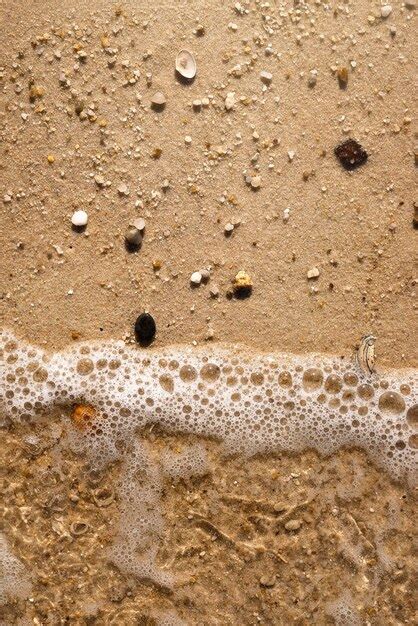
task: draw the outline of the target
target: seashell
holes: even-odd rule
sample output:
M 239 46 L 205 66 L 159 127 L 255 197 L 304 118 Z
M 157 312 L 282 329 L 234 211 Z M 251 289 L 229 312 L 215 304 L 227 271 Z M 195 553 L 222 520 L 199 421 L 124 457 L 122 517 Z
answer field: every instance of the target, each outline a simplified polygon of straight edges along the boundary
M 72 535 L 77 537 L 82 535 L 86 533 L 89 529 L 89 525 L 85 522 L 81 520 L 79 521 L 73 522 L 70 526 L 70 531 Z
M 108 507 L 113 503 L 114 499 L 114 495 L 113 491 L 109 488 L 101 488 L 93 491 L 93 498 L 96 505 L 100 507 Z
M 96 409 L 90 405 L 76 404 L 73 409 L 71 416 L 72 421 L 76 427 L 82 430 L 89 426 L 96 415 Z
M 196 74 L 196 63 L 194 57 L 190 51 L 183 49 L 177 54 L 175 66 L 176 70 L 182 77 L 190 80 L 194 78 Z
M 373 335 L 367 335 L 362 338 L 357 353 L 357 360 L 359 365 L 363 371 L 370 374 L 374 372 L 375 358 L 375 348 L 374 346 L 376 339 Z

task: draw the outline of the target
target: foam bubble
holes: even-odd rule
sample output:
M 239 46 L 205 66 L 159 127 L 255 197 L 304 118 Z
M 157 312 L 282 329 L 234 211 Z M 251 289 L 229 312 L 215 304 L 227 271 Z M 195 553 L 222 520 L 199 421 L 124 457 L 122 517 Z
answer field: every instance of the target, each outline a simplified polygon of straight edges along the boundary
M 2 331 L 0 338 L 2 408 L 6 421 L 29 421 L 57 407 L 81 405 L 73 415 L 71 446 L 84 452 L 96 469 L 102 469 L 110 462 L 123 459 L 123 469 L 119 489 L 122 526 L 110 557 L 121 568 L 166 586 L 171 584 L 170 575 L 156 566 L 156 543 L 164 527 L 159 505 L 164 473 L 179 478 L 205 472 L 206 458 L 201 446 L 176 455 L 167 453 L 157 469 L 145 442 L 137 438 L 136 432 L 155 426 L 166 431 L 215 438 L 223 442 L 226 452 L 250 455 L 260 452 L 285 450 L 291 452 L 312 448 L 327 456 L 342 447 L 360 447 L 394 478 L 412 483 L 416 480 L 417 418 L 417 373 L 412 369 L 386 370 L 371 376 L 364 373 L 353 360 L 315 354 L 298 356 L 280 353 L 262 354 L 240 347 L 220 347 L 202 348 L 176 347 L 148 351 L 116 341 L 83 343 L 53 354 L 17 341 L 10 331 Z M 138 549 L 142 558 L 133 558 Z
M 23 565 L 12 553 L 5 537 L 0 534 L 0 606 L 3 605 L 11 599 L 16 597 L 25 598 L 29 595 L 31 588 L 30 580 Z

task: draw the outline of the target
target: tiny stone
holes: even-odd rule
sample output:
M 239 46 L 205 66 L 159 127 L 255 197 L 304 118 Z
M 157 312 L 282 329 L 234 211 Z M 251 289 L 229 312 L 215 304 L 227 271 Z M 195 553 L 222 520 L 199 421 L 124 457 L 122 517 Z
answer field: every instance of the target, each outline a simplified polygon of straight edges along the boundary
M 154 109 L 158 110 L 163 109 L 166 103 L 166 99 L 163 93 L 161 92 L 156 92 L 151 99 L 151 105 Z
M 138 316 L 134 326 L 134 331 L 137 342 L 143 345 L 149 345 L 153 340 L 155 336 L 156 332 L 156 325 L 154 319 L 149 313 L 145 312 Z
M 86 226 L 88 221 L 88 217 L 87 213 L 83 210 L 78 210 L 73 213 L 73 214 L 71 219 L 72 225 L 78 228 L 80 228 Z
M 200 109 L 202 105 L 202 101 L 198 99 L 197 99 L 192 102 L 194 110 L 195 109 Z
M 272 74 L 264 70 L 260 72 L 260 78 L 262 82 L 266 84 L 270 84 L 272 82 L 273 76 Z
M 382 18 L 386 19 L 392 13 L 392 9 L 393 10 L 391 5 L 385 5 L 381 7 L 381 14 Z
M 123 183 L 118 186 L 117 190 L 120 195 L 128 196 L 130 192 L 128 186 L 125 184 Z
M 235 228 L 233 224 L 229 223 L 227 223 L 224 228 L 225 235 L 227 236 L 231 235 Z
M 216 298 L 218 297 L 220 292 L 219 288 L 216 284 L 211 286 L 209 291 L 210 295 L 212 298 Z
M 146 224 L 144 219 L 142 218 L 138 218 L 134 220 L 133 219 L 132 225 L 140 231 L 144 231 L 145 227 Z
M 228 111 L 233 109 L 235 105 L 235 92 L 229 92 L 226 97 L 224 102 L 225 108 Z
M 55 161 L 55 157 L 53 155 L 49 154 L 47 157 L 47 159 L 48 163 L 53 164 Z
M 368 157 L 367 153 L 358 142 L 352 139 L 350 139 L 337 146 L 333 151 L 345 169 L 349 170 L 353 170 L 367 162 Z
M 307 271 L 307 278 L 310 279 L 315 279 L 319 277 L 320 273 L 319 269 L 316 267 L 314 267 Z
M 201 284 L 202 280 L 202 275 L 199 271 L 192 273 L 191 278 L 190 276 L 190 281 L 192 284 L 193 285 L 197 286 Z
M 294 520 L 289 520 L 285 525 L 285 529 L 288 531 L 294 531 L 299 530 L 302 525 L 302 521 L 298 519 L 292 519 Z
M 255 176 L 250 179 L 250 184 L 253 189 L 259 189 L 261 186 L 261 177 L 259 176 Z
M 245 297 L 251 294 L 253 285 L 251 277 L 245 271 L 241 270 L 236 275 L 233 281 L 233 289 L 236 296 L 241 297 Z
M 105 178 L 101 175 L 96 175 L 94 178 L 95 182 L 99 187 L 103 187 L 105 184 Z
M 271 576 L 263 575 L 260 579 L 260 585 L 264 587 L 269 588 L 274 587 L 276 580 L 275 576 Z
M 348 82 L 348 69 L 345 67 L 340 67 L 337 71 L 337 77 L 341 88 L 345 88 L 347 86 Z
M 192 139 L 191 136 L 185 136 L 184 142 L 185 140 L 186 145 L 190 145 L 192 143 Z
M 207 269 L 203 269 L 199 271 L 202 277 L 202 281 L 205 283 L 207 283 L 209 281 L 210 277 L 210 271 Z
M 141 233 L 139 229 L 132 225 L 127 228 L 127 229 L 125 233 L 125 239 L 126 243 L 130 246 L 137 247 L 142 243 L 142 237 Z

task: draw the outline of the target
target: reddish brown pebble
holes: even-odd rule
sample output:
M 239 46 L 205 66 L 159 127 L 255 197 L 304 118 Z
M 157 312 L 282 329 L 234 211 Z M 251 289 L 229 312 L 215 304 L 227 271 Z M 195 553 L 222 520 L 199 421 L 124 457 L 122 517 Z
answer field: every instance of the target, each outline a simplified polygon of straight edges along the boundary
M 334 151 L 336 156 L 345 169 L 349 170 L 353 170 L 367 162 L 368 155 L 361 145 L 354 139 L 349 139 L 336 147 Z

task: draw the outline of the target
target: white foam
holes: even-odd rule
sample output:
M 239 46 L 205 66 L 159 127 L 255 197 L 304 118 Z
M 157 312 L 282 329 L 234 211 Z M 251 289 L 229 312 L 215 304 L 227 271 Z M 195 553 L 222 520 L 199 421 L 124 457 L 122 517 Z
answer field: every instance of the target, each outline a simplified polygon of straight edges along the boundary
M 0 534 L 0 606 L 4 605 L 9 600 L 16 597 L 25 598 L 29 595 L 31 588 L 31 583 L 24 566 L 12 553 L 5 537 Z
M 167 431 L 215 438 L 223 443 L 227 452 L 247 454 L 282 450 L 294 452 L 312 447 L 325 456 L 343 447 L 359 447 L 396 479 L 414 482 L 416 478 L 417 416 L 417 372 L 411 369 L 388 370 L 368 377 L 353 360 L 315 354 L 300 356 L 279 353 L 262 354 L 240 347 L 189 348 L 177 347 L 155 350 L 130 347 L 119 341 L 94 342 L 77 345 L 52 355 L 18 341 L 8 330 L 1 333 L 1 404 L 6 420 L 26 421 L 57 407 L 83 403 L 95 408 L 96 414 L 83 430 L 72 429 L 71 445 L 85 452 L 93 465 L 100 469 L 113 460 L 124 459 L 124 470 L 119 487 L 123 523 L 119 540 L 113 545 L 111 558 L 127 570 L 166 586 L 171 584 L 170 575 L 156 567 L 156 538 L 161 534 L 163 526 L 159 503 L 164 471 L 176 478 L 206 471 L 203 449 L 186 450 L 176 459 L 168 453 L 157 471 L 146 443 L 136 436 L 137 432 L 153 424 Z M 139 548 L 143 558 L 133 558 Z

